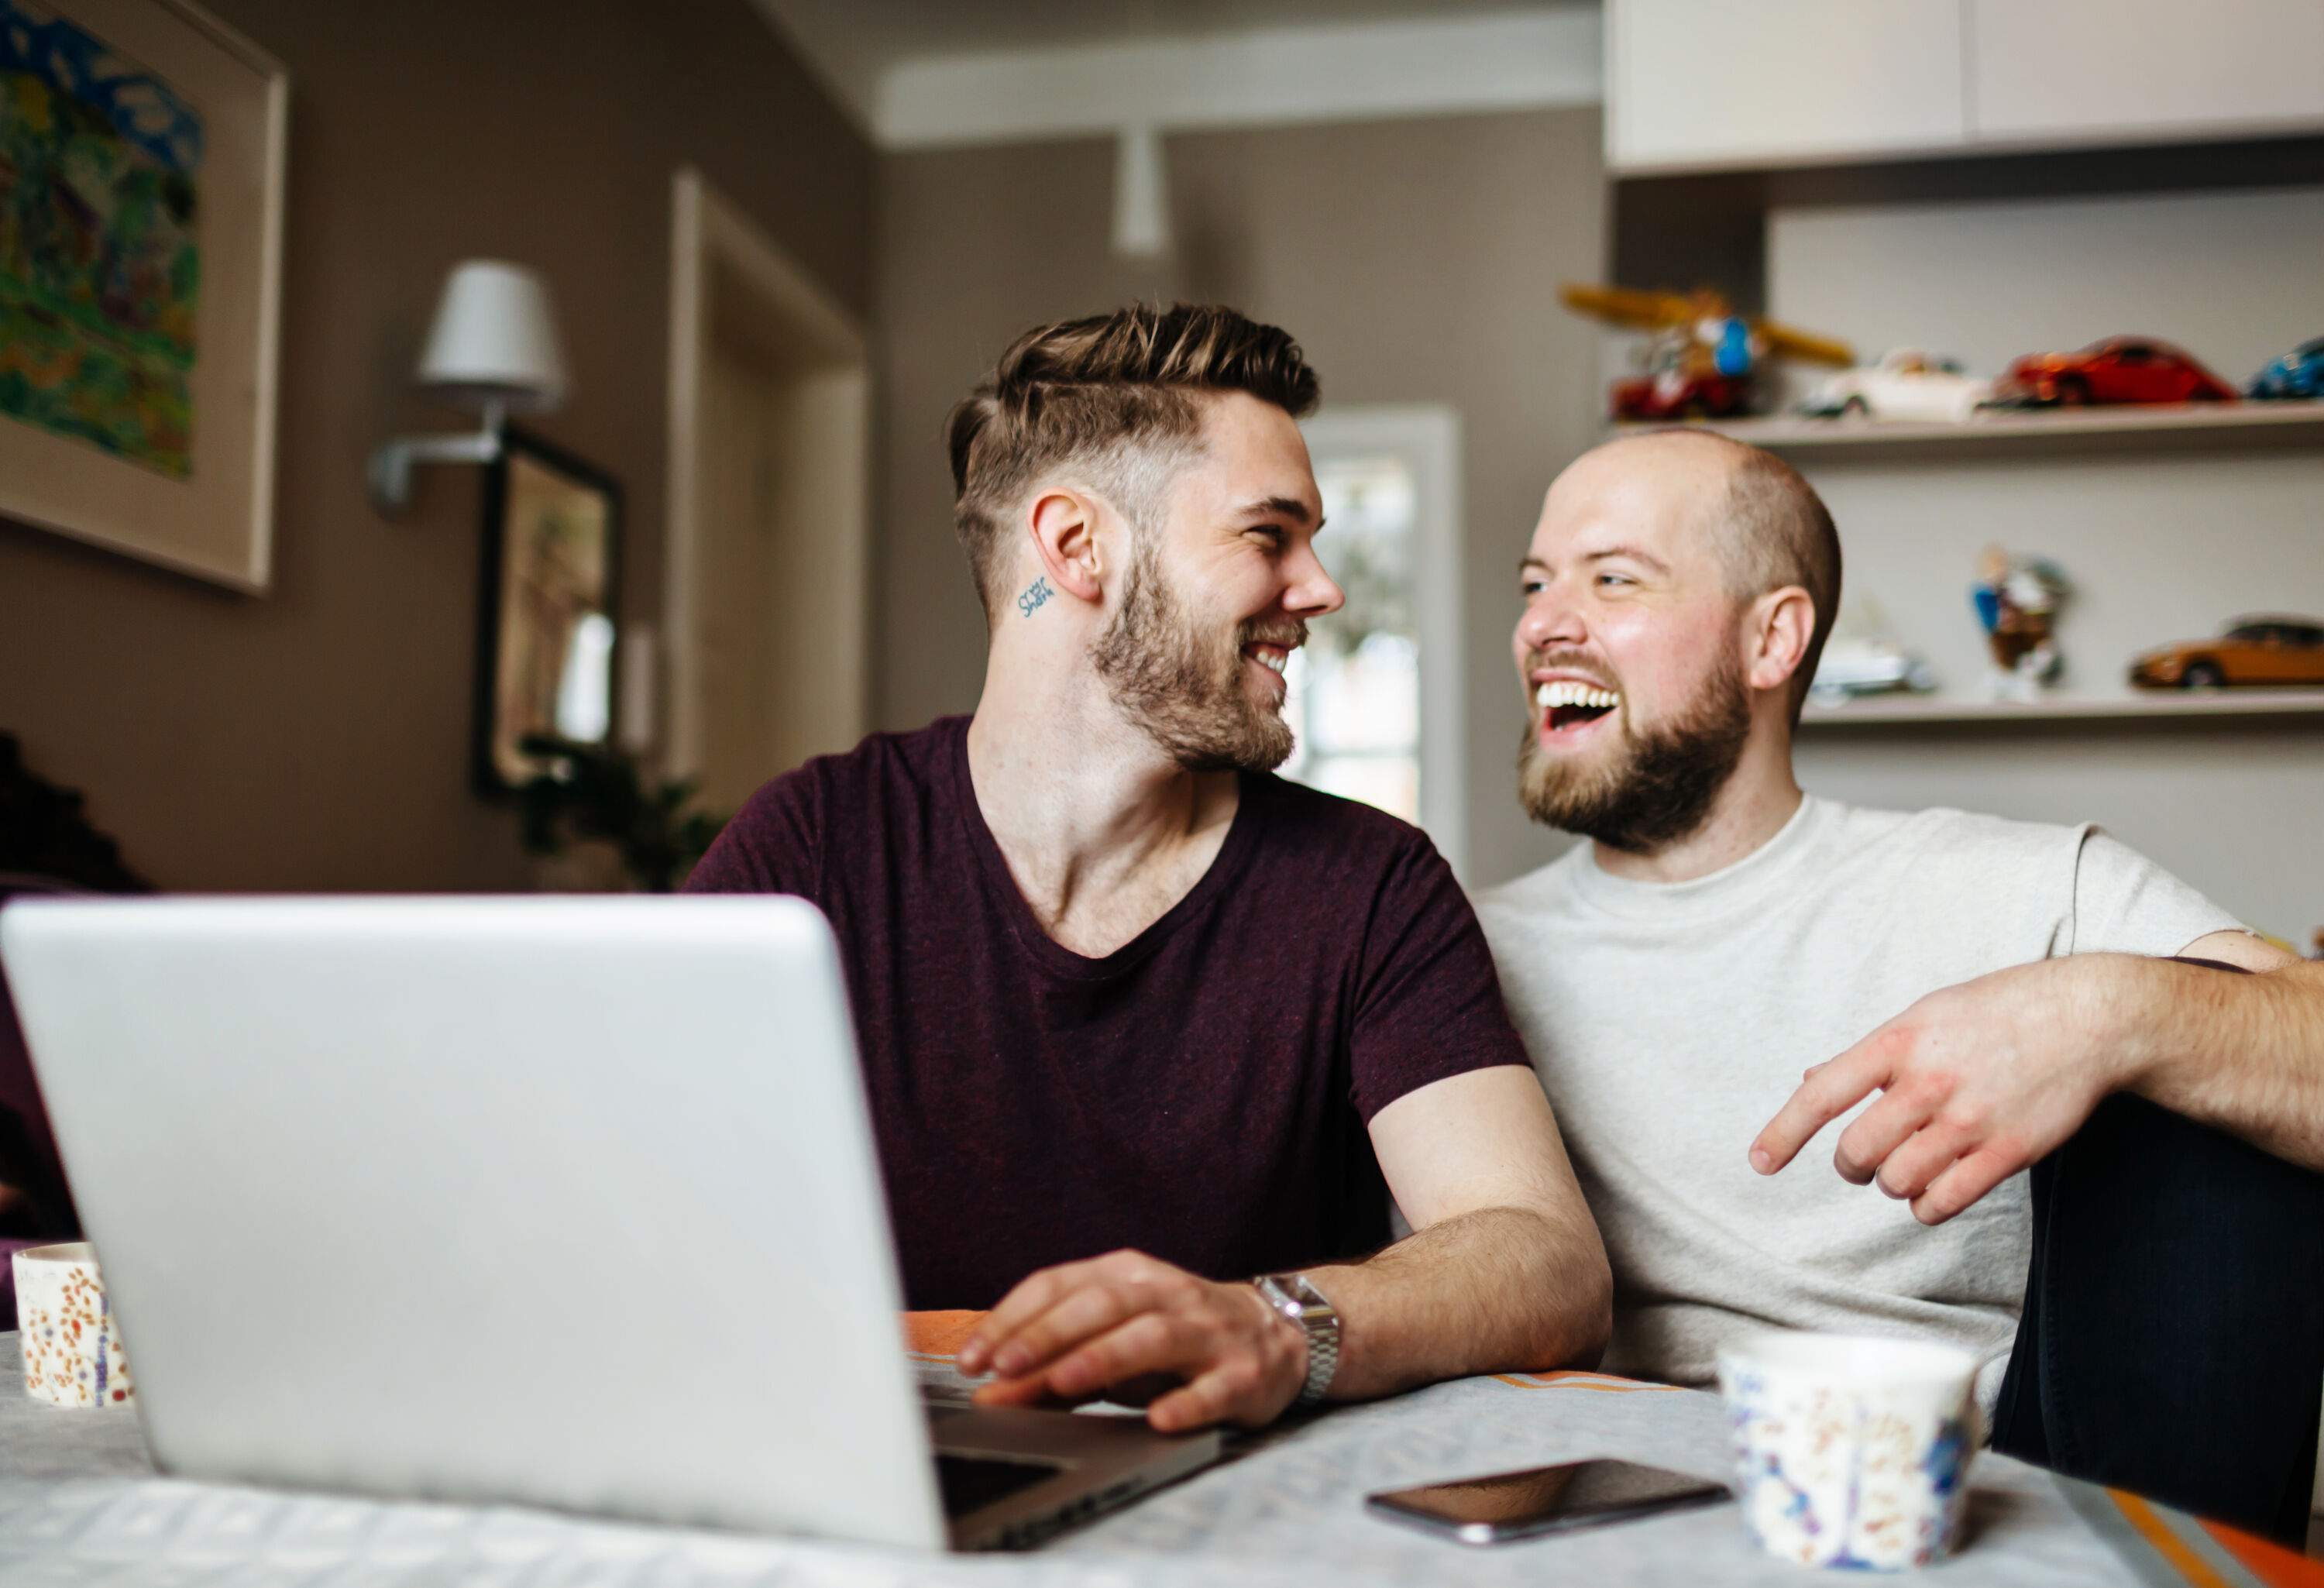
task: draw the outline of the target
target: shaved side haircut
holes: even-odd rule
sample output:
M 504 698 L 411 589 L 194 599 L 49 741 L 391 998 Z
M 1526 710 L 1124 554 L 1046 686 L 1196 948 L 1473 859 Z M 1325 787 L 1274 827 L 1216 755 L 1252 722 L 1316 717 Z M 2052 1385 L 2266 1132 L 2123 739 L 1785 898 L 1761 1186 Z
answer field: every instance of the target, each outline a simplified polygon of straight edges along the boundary
M 953 409 L 946 429 L 955 492 L 955 524 L 991 623 L 1002 610 L 1012 546 L 1007 529 L 1030 490 L 1069 470 L 1102 494 L 1139 531 L 1149 527 L 1167 485 L 1202 447 L 1200 394 L 1243 392 L 1299 418 L 1313 411 L 1318 398 L 1318 378 L 1288 333 L 1221 306 L 1175 304 L 1168 309 L 1143 305 L 1033 328 L 1012 342 L 991 374 Z
M 1790 718 L 1796 727 L 1822 651 L 1836 618 L 1842 581 L 1841 552 L 1833 518 L 1818 494 L 1794 467 L 1773 454 L 1711 431 L 1674 429 L 1652 434 L 1683 436 L 1718 447 L 1729 461 L 1728 488 L 1717 513 L 1716 532 L 1730 592 L 1739 603 L 1795 585 L 1807 591 L 1815 612 L 1810 642 L 1790 682 Z

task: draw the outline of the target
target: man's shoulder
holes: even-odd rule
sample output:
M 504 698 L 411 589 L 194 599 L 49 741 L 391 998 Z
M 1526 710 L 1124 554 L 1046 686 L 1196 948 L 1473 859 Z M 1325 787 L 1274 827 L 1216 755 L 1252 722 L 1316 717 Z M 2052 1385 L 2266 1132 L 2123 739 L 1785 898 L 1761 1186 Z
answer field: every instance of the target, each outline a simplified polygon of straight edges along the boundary
M 1932 807 L 1905 811 L 1828 803 L 1831 817 L 1826 831 L 1835 861 L 1869 852 L 1913 853 L 1979 865 L 2074 854 L 2090 832 L 2089 825 L 2033 821 L 1947 807 Z
M 1569 876 L 1576 864 L 1588 861 L 1590 845 L 1586 839 L 1573 845 L 1561 856 L 1534 870 L 1472 895 L 1480 919 L 1489 932 L 1501 926 L 1541 919 L 1571 910 L 1574 901 Z
M 743 806 L 743 812 L 792 807 L 803 802 L 844 811 L 867 801 L 877 801 L 896 787 L 926 790 L 940 775 L 967 719 L 946 716 L 916 730 L 875 732 L 850 749 L 814 757 L 764 783 Z
M 1425 831 L 1386 810 L 1271 774 L 1247 775 L 1244 790 L 1264 803 L 1268 812 L 1268 846 L 1286 855 L 1304 851 L 1351 862 L 1375 861 L 1385 865 L 1409 855 L 1437 854 Z
M 816 757 L 766 782 L 736 812 L 687 884 L 690 891 L 785 891 L 813 894 L 824 872 L 826 836 L 834 823 L 869 823 L 891 833 L 907 825 L 908 808 L 933 808 L 939 780 L 965 719 L 947 718 L 916 731 L 871 734 L 850 750 Z M 861 845 L 840 845 L 839 854 L 860 854 Z

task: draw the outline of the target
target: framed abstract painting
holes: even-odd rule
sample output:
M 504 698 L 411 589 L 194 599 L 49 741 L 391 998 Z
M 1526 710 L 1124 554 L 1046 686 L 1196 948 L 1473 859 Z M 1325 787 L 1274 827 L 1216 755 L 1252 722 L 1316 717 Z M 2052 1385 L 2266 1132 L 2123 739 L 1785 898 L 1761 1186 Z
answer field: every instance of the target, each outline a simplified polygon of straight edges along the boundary
M 493 794 L 521 788 L 542 773 L 558 773 L 561 759 L 527 749 L 527 739 L 546 738 L 600 749 L 613 743 L 621 494 L 615 481 L 581 460 L 520 430 L 510 429 L 485 479 L 474 767 L 478 789 Z
M 0 514 L 254 594 L 269 585 L 287 80 L 280 64 L 184 0 L 0 0 Z

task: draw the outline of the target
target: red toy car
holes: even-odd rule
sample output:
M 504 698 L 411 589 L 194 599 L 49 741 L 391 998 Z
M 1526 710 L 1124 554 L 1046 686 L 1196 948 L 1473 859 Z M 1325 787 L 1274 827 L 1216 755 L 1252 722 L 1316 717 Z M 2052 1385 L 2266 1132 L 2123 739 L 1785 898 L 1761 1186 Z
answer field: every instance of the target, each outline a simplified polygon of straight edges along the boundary
M 1653 375 L 1616 382 L 1609 392 L 1613 416 L 1617 420 L 1646 421 L 1682 419 L 1711 419 L 1733 417 L 1747 412 L 1751 388 L 1748 379 L 1674 368 Z
M 2124 337 L 2106 339 L 2073 353 L 2033 354 L 2016 359 L 1997 384 L 1997 405 L 2165 403 L 2236 401 L 2239 393 L 2181 349 L 2151 338 Z

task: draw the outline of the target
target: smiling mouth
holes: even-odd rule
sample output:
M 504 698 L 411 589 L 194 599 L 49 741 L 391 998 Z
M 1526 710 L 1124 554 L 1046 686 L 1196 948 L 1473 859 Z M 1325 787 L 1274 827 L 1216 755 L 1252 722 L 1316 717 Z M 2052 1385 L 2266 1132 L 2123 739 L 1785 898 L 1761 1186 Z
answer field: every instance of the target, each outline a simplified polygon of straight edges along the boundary
M 1256 662 L 1272 673 L 1278 680 L 1282 679 L 1293 648 L 1282 644 L 1264 642 L 1253 642 L 1243 646 L 1240 651 L 1244 658 Z
M 1545 734 L 1557 734 L 1576 731 L 1610 715 L 1622 702 L 1619 693 L 1575 681 L 1560 680 L 1542 683 L 1535 692 L 1534 704 L 1542 713 L 1542 728 Z

